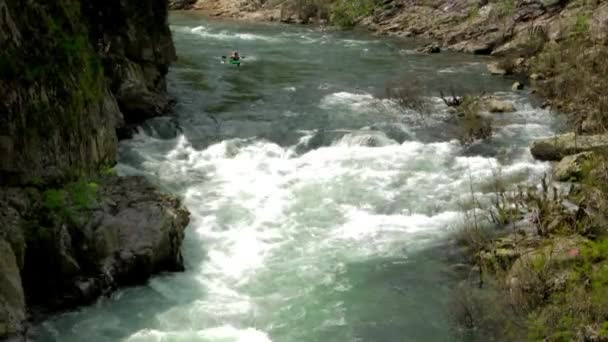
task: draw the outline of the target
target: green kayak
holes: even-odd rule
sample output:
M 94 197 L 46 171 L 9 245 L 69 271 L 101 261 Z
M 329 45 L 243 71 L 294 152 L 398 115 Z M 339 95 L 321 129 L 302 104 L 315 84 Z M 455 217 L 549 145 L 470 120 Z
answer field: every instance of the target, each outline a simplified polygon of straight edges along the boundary
M 230 64 L 240 66 L 241 62 L 240 60 L 237 60 L 226 58 L 226 56 L 222 56 L 222 62 L 224 63 L 228 62 Z

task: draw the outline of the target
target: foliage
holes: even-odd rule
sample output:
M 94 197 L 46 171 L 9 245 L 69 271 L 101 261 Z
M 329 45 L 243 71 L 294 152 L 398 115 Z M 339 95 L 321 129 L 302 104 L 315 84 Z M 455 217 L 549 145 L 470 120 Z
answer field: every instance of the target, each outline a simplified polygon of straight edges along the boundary
M 558 44 L 546 44 L 532 66 L 532 71 L 543 76 L 547 81 L 537 82 L 537 88 L 541 96 L 551 99 L 558 110 L 571 114 L 570 119 L 573 124 L 581 128 L 586 119 L 591 120 L 592 124 L 585 128 L 588 133 L 604 132 L 608 127 L 608 96 L 605 91 L 608 87 L 608 79 L 603 75 L 608 75 L 608 64 L 604 62 L 608 59 L 608 48 L 603 45 L 595 44 L 588 39 L 588 34 L 575 34 Z M 579 17 L 576 32 L 587 32 L 586 19 Z
M 483 117 L 479 114 L 482 107 L 482 96 L 466 95 L 462 98 L 462 102 L 458 108 L 459 116 L 457 120 L 460 133 L 459 140 L 465 144 L 471 143 L 479 139 L 485 139 L 491 137 L 493 132 L 491 120 L 492 119 Z
M 336 0 L 331 7 L 330 14 L 330 18 L 333 23 L 341 27 L 348 28 L 354 26 L 359 18 L 372 14 L 375 4 L 375 0 Z
M 424 96 L 423 89 L 424 89 L 418 80 L 414 78 L 405 77 L 394 81 L 388 82 L 385 89 L 386 97 L 394 102 L 403 112 L 413 111 L 420 115 L 425 115 L 430 113 L 431 105 L 427 97 Z
M 509 16 L 513 14 L 515 9 L 515 0 L 498 0 L 496 9 L 496 15 L 500 17 L 505 17 Z
M 44 207 L 52 214 L 60 219 L 72 222 L 76 221 L 77 212 L 90 209 L 96 204 L 98 193 L 98 184 L 94 182 L 83 179 L 70 183 L 59 189 L 49 189 L 44 192 Z
M 576 18 L 576 20 L 574 30 L 574 34 L 579 36 L 583 36 L 589 32 L 590 27 L 589 20 L 589 16 L 585 13 L 579 13 Z

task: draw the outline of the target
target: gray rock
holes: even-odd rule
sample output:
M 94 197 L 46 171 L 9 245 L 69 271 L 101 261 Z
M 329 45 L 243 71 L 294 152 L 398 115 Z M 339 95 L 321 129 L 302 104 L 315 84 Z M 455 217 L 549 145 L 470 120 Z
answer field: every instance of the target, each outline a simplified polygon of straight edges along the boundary
M 486 104 L 489 112 L 494 113 L 501 113 L 514 112 L 517 110 L 516 109 L 513 103 L 505 101 L 503 101 L 495 99 L 490 99 Z
M 22 324 L 26 317 L 25 300 L 21 282 L 20 271 L 14 254 L 9 244 L 0 238 L 0 338 L 4 336 L 20 333 L 23 328 Z
M 507 71 L 503 69 L 502 69 L 497 65 L 499 64 L 495 62 L 493 63 L 489 63 L 487 66 L 488 71 L 493 75 L 506 75 L 507 73 Z
M 575 181 L 579 180 L 582 175 L 585 162 L 589 160 L 593 157 L 593 152 L 584 152 L 578 154 L 566 156 L 554 167 L 554 174 L 556 179 L 560 181 Z
M 432 54 L 439 53 L 441 52 L 441 48 L 440 47 L 437 43 L 432 43 L 434 44 L 430 44 L 424 47 L 419 49 L 418 51 L 423 53 Z
M 515 82 L 512 86 L 512 90 L 514 91 L 521 90 L 525 87 L 524 86 L 523 84 L 519 82 Z
M 165 271 L 181 271 L 184 267 L 180 248 L 189 219 L 189 214 L 176 197 L 158 192 L 154 186 L 142 177 L 126 177 L 108 176 L 99 182 L 97 196 L 87 207 L 75 205 L 67 191 L 63 207 L 55 211 L 41 208 L 45 205 L 34 197 L 29 206 L 33 210 L 26 213 L 32 224 L 24 225 L 19 221 L 17 228 L 28 232 L 25 247 L 25 262 L 21 271 L 24 292 L 28 294 L 28 304 L 47 308 L 51 310 L 70 308 L 88 303 L 120 286 L 141 283 L 153 275 Z M 0 286 L 0 298 L 5 294 Z M 37 222 L 46 222 L 43 228 Z
M 566 156 L 588 151 L 604 151 L 608 150 L 608 134 L 588 135 L 576 135 L 573 133 L 568 133 L 548 138 L 540 139 L 533 142 L 531 146 L 531 152 L 536 159 L 543 160 L 560 160 Z
M 196 0 L 169 0 L 169 9 L 174 10 L 183 10 L 192 8 L 195 3 L 198 1 Z

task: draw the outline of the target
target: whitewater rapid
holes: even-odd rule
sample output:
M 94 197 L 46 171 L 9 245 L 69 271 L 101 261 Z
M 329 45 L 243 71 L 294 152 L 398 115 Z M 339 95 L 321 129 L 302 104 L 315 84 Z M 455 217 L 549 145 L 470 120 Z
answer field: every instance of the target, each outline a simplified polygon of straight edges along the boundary
M 84 336 L 94 341 L 163 342 L 171 341 L 238 342 L 454 341 L 447 317 L 449 294 L 454 281 L 443 258 L 447 238 L 463 221 L 463 211 L 474 195 L 478 200 L 489 199 L 498 174 L 505 182 L 533 184 L 548 171 L 548 164 L 533 160 L 528 148 L 529 140 L 554 133 L 552 113 L 532 106 L 528 94 L 510 92 L 510 84 L 485 74 L 485 67 L 476 57 L 445 53 L 435 56 L 416 56 L 414 47 L 355 33 L 327 33 L 308 29 L 215 22 L 185 15 L 172 18 L 172 28 L 181 58 L 170 74 L 170 87 L 179 101 L 173 117 L 154 119 L 143 125 L 131 140 L 121 142 L 119 175 L 143 175 L 164 189 L 180 196 L 192 215 L 183 248 L 186 272 L 155 277 L 146 286 L 124 289 L 90 307 L 56 317 L 40 325 L 36 341 L 81 341 Z M 514 103 L 518 112 L 494 115 L 493 139 L 464 146 L 457 141 L 447 120 L 448 110 L 432 88 L 446 79 L 457 82 L 456 87 L 479 86 Z M 402 71 L 418 77 L 429 90 L 426 95 L 434 109 L 426 117 L 396 105 L 381 95 L 385 83 Z M 220 64 L 218 54 L 237 47 L 247 57 L 239 69 Z

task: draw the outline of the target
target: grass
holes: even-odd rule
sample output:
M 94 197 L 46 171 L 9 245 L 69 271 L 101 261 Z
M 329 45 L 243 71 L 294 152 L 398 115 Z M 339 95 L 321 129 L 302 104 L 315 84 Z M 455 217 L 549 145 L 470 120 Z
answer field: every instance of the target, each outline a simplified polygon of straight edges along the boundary
M 356 25 L 359 19 L 372 14 L 374 9 L 378 3 L 376 0 L 286 0 L 281 3 L 283 12 L 295 13 L 299 19 L 305 22 L 310 18 L 315 18 L 328 19 L 333 24 L 343 28 L 351 28 Z
M 491 295 L 479 296 L 474 284 L 470 284 L 467 296 L 459 301 L 455 314 L 467 313 L 460 325 L 464 329 L 486 330 L 496 336 L 517 336 L 520 332 L 526 336 L 508 337 L 513 340 L 550 341 L 578 341 L 589 340 L 593 336 L 608 337 L 608 235 L 605 214 L 608 210 L 608 169 L 605 165 L 606 156 L 596 155 L 586 161 L 581 174 L 582 181 L 575 191 L 559 191 L 545 178 L 538 185 L 520 186 L 515 189 L 506 189 L 498 174 L 494 191 L 497 198 L 486 207 L 478 200 L 473 207 L 479 212 L 489 212 L 491 217 L 502 218 L 486 220 L 486 216 L 477 214 L 458 234 L 459 241 L 469 246 L 474 256 L 473 260 L 482 268 L 483 280 L 479 283 L 489 288 Z M 509 224 L 525 218 L 536 229 L 532 232 L 523 233 L 511 230 Z M 481 222 L 492 222 L 497 230 L 480 233 Z M 492 305 L 496 309 L 479 316 L 480 308 Z M 563 205 L 567 201 L 576 206 L 577 210 L 569 210 Z
M 57 219 L 69 222 L 77 222 L 78 217 L 77 213 L 91 209 L 95 206 L 98 200 L 98 183 L 84 179 L 80 180 L 70 183 L 59 189 L 48 189 L 43 193 L 44 201 L 43 203 L 48 212 Z
M 605 62 L 608 58 L 608 47 L 601 45 L 597 45 L 590 41 L 587 36 L 576 34 L 559 44 L 547 44 L 533 64 L 532 71 L 543 76 L 548 80 L 537 83 L 537 88 L 541 96 L 551 99 L 556 109 L 570 114 L 570 120 L 577 129 L 582 130 L 585 120 L 591 120 L 592 124 L 584 129 L 590 133 L 604 132 L 608 127 L 608 95 L 605 90 L 608 89 L 608 66 Z

